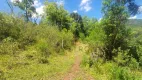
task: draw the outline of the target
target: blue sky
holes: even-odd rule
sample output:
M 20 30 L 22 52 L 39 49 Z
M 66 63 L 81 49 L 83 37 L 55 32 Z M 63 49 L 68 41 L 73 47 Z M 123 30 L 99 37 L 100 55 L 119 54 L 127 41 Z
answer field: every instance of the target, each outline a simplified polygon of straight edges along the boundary
M 83 16 L 85 16 L 85 15 L 91 18 L 93 17 L 99 19 L 102 17 L 101 11 L 102 1 L 103 0 L 47 0 L 50 1 L 54 1 L 58 4 L 60 5 L 64 5 L 65 9 L 69 11 L 70 13 L 73 12 L 77 12 Z M 35 7 L 37 8 L 37 12 L 40 14 L 44 13 L 43 12 L 43 10 L 44 4 L 43 6 L 44 1 L 47 1 L 45 0 L 35 0 Z M 10 10 L 7 4 L 6 5 L 6 0 L 0 0 L 0 11 L 3 12 L 10 12 Z M 142 14 L 139 14 L 135 16 L 130 17 L 133 19 L 138 18 L 138 19 L 142 19 Z M 142 5 L 142 0 L 136 0 L 136 2 L 138 5 Z M 17 8 L 13 10 L 15 10 L 15 12 L 19 12 L 21 11 L 17 9 Z M 8 0 L 13 2 L 15 0 Z M 142 7 L 140 9 L 142 12 Z

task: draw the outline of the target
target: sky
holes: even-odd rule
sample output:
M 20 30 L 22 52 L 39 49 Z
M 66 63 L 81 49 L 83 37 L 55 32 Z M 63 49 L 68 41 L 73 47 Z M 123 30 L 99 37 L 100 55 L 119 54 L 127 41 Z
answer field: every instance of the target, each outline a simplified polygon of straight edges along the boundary
M 102 18 L 102 14 L 101 10 L 102 4 L 102 0 L 47 0 L 49 1 L 54 1 L 59 5 L 64 5 L 64 8 L 68 11 L 70 12 L 68 13 L 76 12 L 82 15 L 83 16 L 87 16 L 91 18 L 97 18 L 98 20 Z M 41 15 L 45 12 L 43 12 L 44 4 L 44 3 L 46 0 L 34 0 L 34 5 L 36 8 L 36 10 L 40 16 Z M 10 12 L 10 10 L 6 2 L 6 0 L 0 0 L 0 12 Z M 131 16 L 130 19 L 142 19 L 142 13 L 140 14 L 138 14 L 134 16 Z M 142 0 L 135 0 L 138 5 L 142 5 Z M 14 11 L 18 13 L 20 13 L 20 10 L 18 8 L 14 8 Z M 9 0 L 10 2 L 14 2 L 16 0 Z M 142 12 L 142 7 L 140 7 L 140 11 Z

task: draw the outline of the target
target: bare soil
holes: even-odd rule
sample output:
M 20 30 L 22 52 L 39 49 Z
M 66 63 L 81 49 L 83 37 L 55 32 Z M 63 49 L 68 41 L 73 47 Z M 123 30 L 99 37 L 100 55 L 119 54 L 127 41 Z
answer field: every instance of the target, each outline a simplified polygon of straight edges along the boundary
M 82 58 L 82 54 L 87 50 L 87 46 L 78 42 L 77 44 L 76 42 L 76 48 L 74 52 L 75 54 L 75 61 L 71 68 L 65 76 L 63 80 L 94 80 L 93 77 L 88 74 L 83 70 L 80 68 L 80 66 Z

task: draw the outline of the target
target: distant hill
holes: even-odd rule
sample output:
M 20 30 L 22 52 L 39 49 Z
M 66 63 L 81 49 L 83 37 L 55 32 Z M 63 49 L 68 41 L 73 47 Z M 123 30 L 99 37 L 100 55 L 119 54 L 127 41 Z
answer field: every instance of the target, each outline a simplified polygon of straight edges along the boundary
M 127 22 L 127 27 L 142 27 L 142 19 L 129 19 L 128 24 Z

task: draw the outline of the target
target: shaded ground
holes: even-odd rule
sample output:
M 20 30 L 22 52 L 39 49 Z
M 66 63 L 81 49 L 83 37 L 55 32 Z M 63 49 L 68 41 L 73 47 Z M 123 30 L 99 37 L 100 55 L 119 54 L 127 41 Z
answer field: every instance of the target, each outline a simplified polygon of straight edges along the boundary
M 69 71 L 65 76 L 63 80 L 94 80 L 93 77 L 92 77 L 80 68 L 80 66 L 82 58 L 83 52 L 84 54 L 87 48 L 87 46 L 83 44 L 79 43 L 77 43 L 76 46 L 76 48 L 74 52 L 75 54 L 75 61 L 73 65 Z

